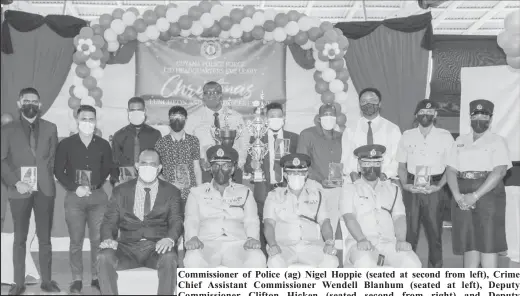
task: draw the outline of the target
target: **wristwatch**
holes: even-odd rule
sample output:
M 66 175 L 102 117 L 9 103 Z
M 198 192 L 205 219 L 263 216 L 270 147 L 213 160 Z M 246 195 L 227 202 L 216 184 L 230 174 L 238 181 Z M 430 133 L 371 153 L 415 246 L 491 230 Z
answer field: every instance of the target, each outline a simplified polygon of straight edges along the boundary
M 333 239 L 329 239 L 325 241 L 325 244 L 328 245 L 333 246 L 335 245 L 335 241 Z

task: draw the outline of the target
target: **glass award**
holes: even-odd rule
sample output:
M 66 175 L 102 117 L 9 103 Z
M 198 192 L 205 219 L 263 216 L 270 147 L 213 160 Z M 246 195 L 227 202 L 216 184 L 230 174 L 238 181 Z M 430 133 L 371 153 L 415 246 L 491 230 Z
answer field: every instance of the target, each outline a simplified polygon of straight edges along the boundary
M 175 177 L 174 184 L 179 188 L 177 189 L 182 189 L 189 188 L 190 182 L 190 178 L 188 166 L 187 164 L 180 164 L 174 166 L 175 173 Z
M 279 160 L 284 156 L 288 154 L 289 154 L 290 143 L 290 139 L 276 139 L 275 143 L 274 144 L 275 160 Z
M 418 165 L 416 167 L 416 171 L 414 181 L 414 187 L 423 189 L 429 186 L 430 186 L 430 166 Z
M 325 180 L 323 185 L 327 187 L 341 187 L 343 184 L 343 164 L 341 163 L 329 163 L 329 169 L 328 176 L 327 180 Z
M 120 167 L 119 170 L 120 174 L 119 176 L 119 180 L 121 183 L 126 182 L 130 180 L 135 179 L 137 176 L 137 172 L 135 168 L 136 167 L 130 166 L 126 167 Z
M 76 184 L 82 186 L 86 186 L 90 187 L 92 185 L 91 182 L 91 176 L 92 172 L 88 170 L 76 170 Z
M 37 167 L 21 167 L 21 175 L 20 180 L 24 183 L 28 184 L 31 188 L 32 191 L 37 191 Z

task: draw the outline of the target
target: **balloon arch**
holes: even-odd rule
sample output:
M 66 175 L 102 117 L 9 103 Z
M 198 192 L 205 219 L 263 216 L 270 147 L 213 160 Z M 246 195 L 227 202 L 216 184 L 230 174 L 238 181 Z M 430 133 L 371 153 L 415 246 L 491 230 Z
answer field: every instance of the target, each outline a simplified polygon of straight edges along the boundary
M 76 65 L 75 72 L 77 76 L 69 90 L 70 96 L 68 104 L 73 111 L 81 105 L 89 105 L 101 108 L 103 93 L 98 85 L 110 56 L 128 41 L 150 42 L 159 39 L 166 42 L 173 38 L 199 37 L 226 40 L 233 39 L 248 42 L 262 39 L 264 43 L 271 42 L 282 42 L 288 45 L 295 43 L 305 50 L 312 50 L 315 66 L 314 78 L 316 82 L 315 89 L 321 96 L 322 103 L 335 104 L 340 112 L 340 105 L 334 101 L 346 100 L 347 83 L 350 77 L 344 59 L 349 43 L 343 33 L 329 22 L 322 22 L 318 19 L 292 10 L 286 13 L 277 13 L 271 9 L 265 10 L 257 9 L 252 5 L 247 5 L 242 8 L 232 8 L 217 1 L 202 1 L 192 7 L 188 3 L 160 5 L 151 10 L 146 10 L 141 16 L 137 8 L 133 7 L 124 10 L 118 7 L 110 14 L 101 15 L 98 22 L 82 29 L 73 40 L 77 50 L 73 56 L 73 61 Z M 340 128 L 344 128 L 346 121 L 345 113 L 341 113 L 337 118 L 337 123 Z

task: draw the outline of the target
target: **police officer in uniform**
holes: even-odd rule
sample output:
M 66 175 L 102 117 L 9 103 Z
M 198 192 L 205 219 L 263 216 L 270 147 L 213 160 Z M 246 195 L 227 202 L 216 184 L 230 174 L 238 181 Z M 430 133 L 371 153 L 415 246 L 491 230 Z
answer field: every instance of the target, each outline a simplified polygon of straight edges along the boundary
M 232 182 L 231 177 L 234 172 L 238 158 L 238 152 L 231 147 L 218 145 L 208 148 L 207 153 L 207 158 L 211 166 L 212 180 L 196 187 L 192 188 L 187 200 L 185 211 L 185 246 L 186 252 L 184 260 L 185 268 L 211 268 L 222 266 L 233 268 L 263 268 L 266 264 L 265 256 L 260 249 L 259 232 L 260 226 L 255 199 L 250 189 L 246 186 Z
M 423 224 L 429 248 L 428 267 L 441 268 L 443 263 L 442 254 L 442 229 L 444 204 L 443 200 L 442 189 L 446 183 L 445 171 L 448 154 L 454 142 L 453 138 L 449 131 L 435 127 L 434 122 L 437 115 L 437 104 L 429 100 L 423 100 L 418 103 L 415 113 L 419 126 L 415 128 L 405 131 L 400 140 L 396 157 L 399 164 L 398 172 L 403 189 L 403 200 L 406 208 L 407 228 L 407 239 L 415 253 L 417 247 L 421 224 Z M 428 177 L 429 181 L 423 183 Z
M 264 233 L 269 246 L 267 251 L 269 255 L 268 268 L 285 268 L 294 263 L 305 264 L 321 268 L 336 268 L 339 264 L 334 245 L 334 238 L 329 216 L 326 210 L 323 194 L 316 181 L 307 180 L 311 160 L 309 156 L 304 154 L 294 153 L 282 157 L 280 162 L 284 170 L 284 176 L 288 184 L 287 188 L 280 187 L 275 189 L 268 194 L 264 208 Z
M 470 103 L 470 116 L 472 132 L 459 136 L 451 150 L 448 159 L 447 181 L 453 194 L 452 217 L 453 222 L 452 233 L 453 254 L 464 256 L 464 267 L 469 268 L 498 268 L 498 254 L 507 250 L 505 230 L 505 219 L 506 197 L 505 188 L 502 180 L 512 165 L 505 139 L 489 130 L 492 119 L 494 104 L 487 100 L 475 100 Z
M 349 233 L 346 237 L 347 242 L 345 250 L 347 259 L 344 265 L 353 265 L 357 268 L 369 268 L 383 265 L 401 268 L 421 268 L 421 263 L 418 257 L 412 250 L 411 246 L 406 240 L 406 218 L 404 205 L 402 199 L 401 191 L 397 185 L 388 180 L 380 180 L 383 158 L 386 148 L 381 145 L 366 145 L 355 149 L 353 153 L 357 157 L 361 172 L 361 178 L 350 184 L 345 184 L 343 197 L 340 203 L 340 210 L 343 215 Z

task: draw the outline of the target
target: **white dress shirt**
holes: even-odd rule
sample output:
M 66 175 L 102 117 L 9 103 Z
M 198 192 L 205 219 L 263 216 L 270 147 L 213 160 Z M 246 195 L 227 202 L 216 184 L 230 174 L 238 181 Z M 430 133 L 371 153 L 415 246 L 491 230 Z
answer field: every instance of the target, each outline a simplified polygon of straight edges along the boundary
M 277 183 L 276 180 L 276 175 L 274 170 L 275 154 L 275 143 L 274 134 L 277 134 L 277 139 L 283 139 L 284 136 L 283 129 L 278 130 L 280 131 L 275 132 L 270 129 L 268 131 L 268 147 L 269 151 L 270 171 L 270 183 L 273 184 Z M 284 147 L 283 141 L 280 146 L 280 151 L 283 151 Z M 282 172 L 279 173 L 282 174 Z
M 150 207 L 150 211 L 152 210 L 157 196 L 158 188 L 158 179 L 154 183 L 149 186 L 145 186 L 141 181 L 137 181 L 136 185 L 134 205 L 134 213 L 140 220 L 144 221 L 144 206 L 146 194 L 145 188 L 150 188 L 150 202 L 151 200 Z
M 396 159 L 396 155 L 401 135 L 401 131 L 397 125 L 379 115 L 375 118 L 371 120 L 371 124 L 373 135 L 373 144 L 378 144 L 386 147 L 386 151 L 383 158 L 382 171 L 388 178 L 393 178 L 397 177 L 398 163 Z M 361 117 L 354 126 L 346 128 L 342 136 L 342 163 L 344 163 L 345 173 L 356 172 L 358 171 L 358 162 L 356 157 L 354 156 L 353 151 L 360 146 L 367 145 L 368 121 L 365 117 Z

